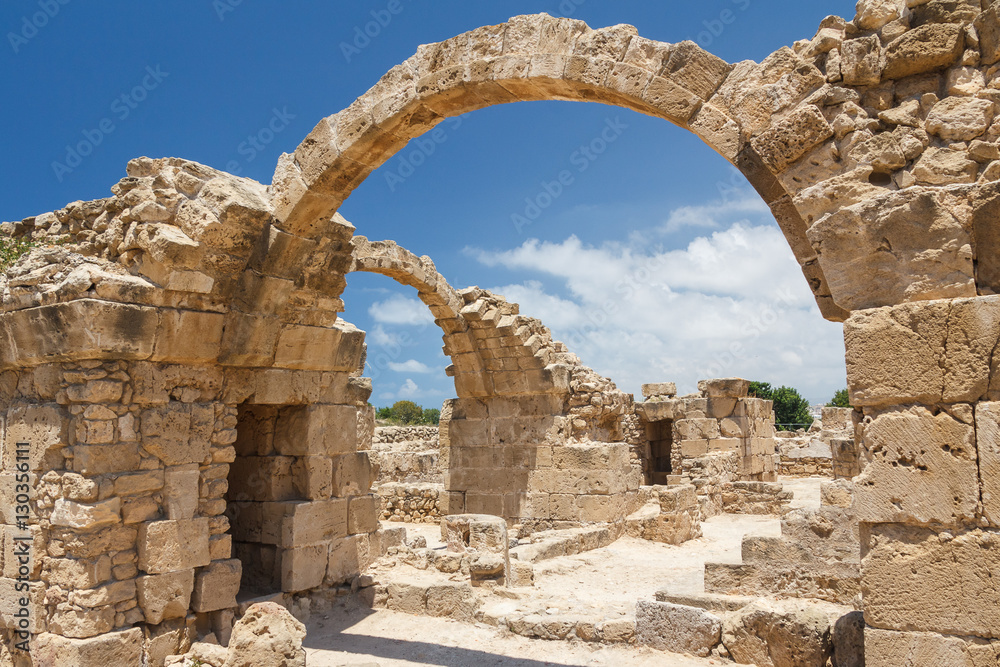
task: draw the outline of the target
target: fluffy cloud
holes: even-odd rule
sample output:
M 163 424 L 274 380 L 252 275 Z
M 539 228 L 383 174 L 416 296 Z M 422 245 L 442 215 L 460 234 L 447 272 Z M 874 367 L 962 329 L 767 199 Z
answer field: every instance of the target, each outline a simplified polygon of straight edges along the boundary
M 385 300 L 375 302 L 369 308 L 368 312 L 374 321 L 382 324 L 405 325 L 417 326 L 433 324 L 433 316 L 425 305 L 417 299 L 409 298 L 399 294 L 395 294 Z
M 811 400 L 825 400 L 846 383 L 841 325 L 822 320 L 805 280 L 777 226 L 738 221 L 710 235 L 693 239 L 685 248 L 669 249 L 636 242 L 586 245 L 573 235 L 561 243 L 530 240 L 515 249 L 493 252 L 469 250 L 484 265 L 544 275 L 564 289 L 546 289 L 540 281 L 532 280 L 498 286 L 494 290 L 519 303 L 523 314 L 538 316 L 586 363 L 615 380 L 622 389 L 637 393 L 644 382 L 676 381 L 682 391 L 694 391 L 698 378 L 736 376 L 796 386 Z M 727 213 L 755 211 L 750 205 L 732 207 Z M 714 207 L 719 220 L 724 205 Z
M 395 372 L 426 374 L 433 373 L 436 371 L 427 365 L 414 359 L 413 359 L 400 363 L 390 362 L 388 365 L 389 369 Z
M 749 196 L 742 196 L 732 200 L 704 205 L 684 206 L 673 210 L 662 226 L 662 231 L 669 233 L 676 232 L 686 227 L 705 228 L 719 228 L 736 216 L 768 214 L 769 210 L 764 202 L 759 197 Z

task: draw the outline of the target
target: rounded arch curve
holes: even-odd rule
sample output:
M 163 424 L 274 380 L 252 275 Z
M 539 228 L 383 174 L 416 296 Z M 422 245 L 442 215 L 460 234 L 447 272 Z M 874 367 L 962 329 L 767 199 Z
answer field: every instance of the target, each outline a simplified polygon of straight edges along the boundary
M 826 84 L 826 78 L 813 64 L 786 47 L 761 63 L 730 64 L 689 41 L 673 44 L 641 38 L 633 26 L 621 25 L 593 30 L 581 21 L 538 15 L 512 17 L 507 23 L 482 27 L 436 44 L 422 45 L 414 56 L 389 71 L 379 82 L 346 109 L 321 121 L 292 154 L 281 155 L 269 192 L 280 230 L 309 238 L 322 237 L 344 200 L 376 169 L 415 138 L 429 131 L 444 119 L 489 106 L 520 101 L 559 100 L 600 102 L 661 118 L 697 134 L 707 144 L 733 163 L 770 205 L 810 285 L 825 318 L 842 321 L 848 313 L 835 303 L 806 232 L 806 225 L 777 173 L 833 137 L 833 131 L 816 106 L 799 104 Z
M 519 305 L 479 287 L 456 290 L 437 271 L 432 260 L 428 256 L 419 257 L 392 241 L 373 242 L 360 235 L 353 239 L 353 258 L 349 271 L 381 274 L 416 289 L 420 299 L 430 310 L 443 333 L 444 353 L 453 360 L 448 372 L 454 379 L 458 398 L 484 398 L 547 394 L 568 401 L 563 407 L 570 416 L 584 418 L 579 430 L 607 424 L 620 416 L 630 398 L 615 388 L 614 384 L 585 365 L 560 342 L 552 339 L 551 332 L 540 320 L 519 314 Z M 603 401 L 598 410 L 581 408 L 592 405 L 590 396 L 598 391 L 615 400 Z

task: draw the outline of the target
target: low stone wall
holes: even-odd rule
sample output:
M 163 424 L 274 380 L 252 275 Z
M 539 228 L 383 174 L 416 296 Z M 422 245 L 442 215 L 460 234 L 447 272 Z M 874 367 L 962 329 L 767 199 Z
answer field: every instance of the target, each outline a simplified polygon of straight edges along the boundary
M 380 486 L 378 492 L 381 502 L 380 520 L 411 523 L 438 523 L 441 517 L 448 513 L 446 503 L 448 495 L 445 493 L 443 484 L 427 483 L 388 483 Z
M 373 445 L 393 443 L 427 443 L 427 449 L 438 449 L 439 430 L 437 426 L 421 425 L 411 425 L 409 426 L 376 426 L 372 441 Z
M 721 499 L 724 513 L 739 514 L 763 515 L 768 514 L 779 515 L 783 514 L 793 496 L 792 491 L 783 491 L 783 485 L 779 483 L 737 481 L 723 484 L 721 488 Z
M 780 475 L 790 477 L 806 477 L 818 475 L 833 477 L 833 466 L 832 459 L 828 458 L 798 458 L 788 459 L 782 458 L 780 466 Z

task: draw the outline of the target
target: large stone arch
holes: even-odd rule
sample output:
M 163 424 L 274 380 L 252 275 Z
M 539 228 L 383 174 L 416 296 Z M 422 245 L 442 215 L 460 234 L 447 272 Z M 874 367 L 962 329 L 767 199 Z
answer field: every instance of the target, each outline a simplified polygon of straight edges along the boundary
M 790 202 L 788 190 L 772 175 L 828 139 L 834 134 L 816 107 L 809 106 L 780 125 L 776 120 L 826 84 L 825 77 L 811 62 L 784 48 L 760 65 L 748 62 L 733 66 L 689 41 L 672 44 L 641 38 L 633 26 L 621 25 L 594 30 L 581 21 L 542 15 L 516 16 L 504 24 L 482 27 L 440 43 L 420 46 L 416 54 L 387 73 L 380 81 L 345 110 L 322 120 L 291 155 L 281 156 L 270 190 L 281 230 L 309 238 L 325 235 L 324 227 L 357 185 L 411 140 L 431 130 L 444 119 L 489 106 L 522 101 L 557 100 L 600 102 L 658 117 L 693 132 L 742 171 L 774 211 L 826 318 L 840 320 L 847 314 L 830 296 L 816 255 L 805 238 L 805 225 Z M 788 135 L 796 138 L 790 145 L 779 145 Z
M 0 280 L 0 401 L 7 413 L 1 479 L 8 484 L 20 440 L 38 443 L 28 455 L 34 497 L 29 533 L 36 554 L 29 593 L 33 627 L 49 646 L 67 646 L 114 629 L 141 651 L 143 623 L 159 625 L 136 589 L 138 578 L 179 573 L 201 592 L 190 608 L 202 618 L 235 605 L 229 596 L 199 597 L 231 588 L 234 569 L 223 500 L 240 405 L 290 407 L 299 429 L 364 409 L 370 388 L 360 376 L 364 334 L 338 318 L 355 228 L 335 212 L 354 186 L 406 142 L 450 115 L 508 101 L 547 99 L 593 100 L 649 112 L 691 129 L 738 167 L 772 208 L 827 318 L 845 319 L 848 382 L 866 468 L 856 480 L 856 510 L 863 524 L 862 580 L 868 665 L 896 665 L 905 655 L 926 664 L 980 664 L 997 660 L 1000 594 L 989 576 L 999 567 L 996 545 L 1000 535 L 1000 360 L 1000 233 L 1000 124 L 995 123 L 1000 35 L 1000 6 L 987 0 L 861 1 L 855 20 L 825 18 L 817 34 L 756 63 L 725 64 L 687 43 L 672 45 L 646 41 L 625 25 L 593 31 L 577 21 L 524 16 L 421 49 L 345 111 L 321 122 L 294 154 L 282 156 L 270 188 L 182 160 L 135 160 L 111 197 L 3 225 L 3 233 L 42 244 Z M 381 542 L 372 498 L 364 493 L 365 457 L 353 451 L 356 430 L 347 419 L 334 430 L 346 439 L 311 463 L 337 465 L 343 487 L 337 501 L 301 480 L 308 501 L 283 519 L 293 528 L 316 526 L 307 511 L 352 508 L 341 531 L 286 548 L 293 591 L 350 579 Z M 109 539 L 126 552 L 173 553 L 174 563 L 140 557 L 139 570 L 101 567 Z M 573 484 L 580 475 L 564 473 L 573 456 L 599 462 L 610 451 L 567 449 L 552 473 L 559 484 Z M 521 403 L 493 397 L 497 410 L 507 410 L 502 438 L 537 405 L 537 395 Z M 452 418 L 473 431 L 486 413 L 478 397 L 455 402 Z M 487 470 L 507 470 L 517 449 L 481 451 Z M 169 491 L 149 491 L 178 466 L 196 466 Z M 90 602 L 73 609 L 45 591 L 57 588 Z M 122 595 L 122 613 L 106 602 L 111 578 Z M 160 438 L 168 412 L 183 439 Z M 4 641 L 12 639 L 10 610 L 0 610 Z M 66 557 L 48 555 L 50 539 L 67 546 Z M 497 510 L 493 497 L 476 499 L 482 509 Z

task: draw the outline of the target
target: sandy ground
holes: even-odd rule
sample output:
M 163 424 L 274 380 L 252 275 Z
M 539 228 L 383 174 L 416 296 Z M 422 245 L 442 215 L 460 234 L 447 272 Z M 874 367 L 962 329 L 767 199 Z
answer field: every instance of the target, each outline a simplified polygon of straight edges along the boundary
M 392 611 L 363 608 L 346 599 L 327 613 L 316 614 L 310 619 L 306 641 L 309 667 L 401 667 L 413 665 L 535 667 L 546 665 L 611 666 L 615 665 L 699 667 L 722 664 L 717 660 L 675 655 L 632 646 L 604 646 L 580 642 L 548 641 L 509 635 L 483 624 L 471 625 L 440 618 L 418 617 Z M 744 535 L 780 535 L 780 523 L 774 516 L 721 515 L 702 523 L 703 537 L 675 547 L 626 537 L 603 549 L 535 564 L 535 587 L 515 601 L 493 595 L 483 609 L 497 616 L 514 612 L 580 615 L 595 620 L 632 617 L 638 599 L 652 599 L 654 592 L 664 587 L 675 593 L 695 593 L 704 591 L 704 562 L 740 562 L 740 545 Z M 819 478 L 781 480 L 795 493 L 794 507 L 819 507 Z M 423 534 L 430 548 L 443 548 L 437 525 L 389 524 L 406 526 L 409 538 Z

